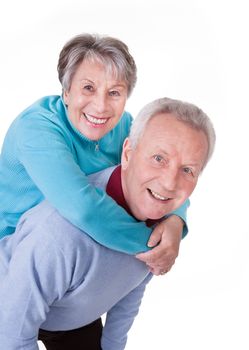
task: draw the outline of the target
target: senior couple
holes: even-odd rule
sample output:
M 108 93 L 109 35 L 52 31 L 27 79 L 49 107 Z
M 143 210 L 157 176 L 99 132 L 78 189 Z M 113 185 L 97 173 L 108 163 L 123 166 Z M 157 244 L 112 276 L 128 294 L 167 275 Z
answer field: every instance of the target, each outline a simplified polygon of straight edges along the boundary
M 93 48 L 93 43 L 87 57 L 78 61 L 75 69 L 71 71 L 64 67 L 63 97 L 48 97 L 28 108 L 11 126 L 5 141 L 1 157 L 0 175 L 12 171 L 15 176 L 24 179 L 27 186 L 22 188 L 20 184 L 9 186 L 8 202 L 10 210 L 2 210 L 7 234 L 0 240 L 0 347 L 6 350 L 38 350 L 37 339 L 41 339 L 47 349 L 121 350 L 125 348 L 128 332 L 138 311 L 147 284 L 154 274 L 165 274 L 171 267 L 177 254 L 188 199 L 197 184 L 198 178 L 213 153 L 215 137 L 212 123 L 202 110 L 191 104 L 168 98 L 158 99 L 145 106 L 133 122 L 129 136 L 123 137 L 129 129 L 130 117 L 117 107 L 125 103 L 125 97 L 129 92 L 127 75 L 122 75 L 111 60 L 104 69 L 101 57 L 107 59 L 108 55 Z M 97 202 L 82 220 L 82 227 L 77 213 L 67 211 L 76 208 L 81 195 L 72 196 L 76 187 L 84 194 L 86 203 L 82 208 L 83 215 L 93 200 Z M 138 246 L 146 243 L 153 228 L 152 241 L 159 244 L 150 251 L 136 256 Z M 163 245 L 164 236 L 173 241 L 174 253 L 171 258 Z M 30 128 L 34 123 L 34 115 L 38 120 L 39 131 L 33 132 Z M 13 204 L 15 191 L 24 202 Z M 86 38 L 82 35 L 70 43 L 67 47 L 81 41 Z M 72 194 L 66 198 L 70 203 L 59 204 L 65 199 L 63 191 Z M 62 50 L 60 59 L 62 69 L 66 55 Z M 84 143 L 84 159 L 77 153 Z M 97 169 L 98 156 L 104 165 L 101 169 Z M 65 75 L 70 71 L 71 77 L 67 86 Z M 104 328 L 101 321 L 102 314 L 106 314 Z M 67 175 L 67 162 L 73 169 Z M 54 159 L 57 167 L 50 171 Z M 169 222 L 173 219 L 165 232 L 165 222 Z M 52 157 L 48 152 L 53 144 Z M 19 140 L 14 146 L 14 137 Z M 118 152 L 122 153 L 120 162 Z

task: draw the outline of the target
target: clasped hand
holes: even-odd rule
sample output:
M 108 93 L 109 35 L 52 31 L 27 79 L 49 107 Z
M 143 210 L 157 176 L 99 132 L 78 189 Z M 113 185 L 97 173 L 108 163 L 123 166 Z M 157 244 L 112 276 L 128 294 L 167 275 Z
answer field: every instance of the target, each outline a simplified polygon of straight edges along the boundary
M 152 233 L 148 242 L 148 247 L 155 247 L 148 252 L 136 254 L 136 258 L 146 263 L 150 270 L 154 275 L 162 275 L 170 271 L 179 253 L 179 249 L 182 236 L 183 222 L 181 218 L 175 215 L 171 215 L 170 217 L 164 220 L 156 226 Z

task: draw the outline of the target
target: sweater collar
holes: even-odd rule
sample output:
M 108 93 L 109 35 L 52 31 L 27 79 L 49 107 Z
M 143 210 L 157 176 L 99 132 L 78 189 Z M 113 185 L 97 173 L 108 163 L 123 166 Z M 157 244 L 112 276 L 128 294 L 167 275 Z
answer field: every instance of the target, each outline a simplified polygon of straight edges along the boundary
M 117 203 L 119 205 L 123 207 L 130 215 L 134 217 L 130 210 L 130 209 L 125 199 L 122 187 L 121 178 L 121 164 L 114 169 L 114 170 L 111 175 L 107 184 L 106 190 L 107 194 L 113 198 Z M 145 222 L 148 227 L 152 226 L 160 221 L 161 220 L 155 220 L 149 219 Z

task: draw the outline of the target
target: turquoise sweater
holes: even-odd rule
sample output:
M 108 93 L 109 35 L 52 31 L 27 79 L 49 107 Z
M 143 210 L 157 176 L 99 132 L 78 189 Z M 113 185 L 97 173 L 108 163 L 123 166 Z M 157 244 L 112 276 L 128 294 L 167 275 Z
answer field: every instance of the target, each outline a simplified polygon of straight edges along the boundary
M 148 250 L 146 243 L 152 231 L 143 223 L 138 222 L 127 214 L 124 209 L 118 206 L 103 190 L 95 188 L 89 184 L 86 175 L 96 172 L 119 163 L 124 139 L 128 136 L 132 120 L 131 114 L 125 112 L 115 128 L 97 142 L 88 139 L 78 132 L 70 122 L 67 116 L 67 111 L 61 96 L 48 96 L 39 100 L 25 110 L 14 120 L 7 133 L 3 146 L 0 159 L 0 237 L 13 233 L 18 220 L 23 213 L 40 202 L 45 198 L 58 210 L 60 214 L 76 226 L 87 233 L 98 242 L 109 248 L 131 254 Z M 186 209 L 189 204 L 188 200 L 176 213 L 186 221 Z

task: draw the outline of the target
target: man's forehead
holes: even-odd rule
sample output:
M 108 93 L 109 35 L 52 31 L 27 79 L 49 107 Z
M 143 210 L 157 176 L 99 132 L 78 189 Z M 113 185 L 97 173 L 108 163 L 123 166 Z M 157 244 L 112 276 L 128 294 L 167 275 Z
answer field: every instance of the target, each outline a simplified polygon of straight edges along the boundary
M 140 140 L 138 143 L 139 149 L 149 153 L 159 153 L 160 155 L 173 156 L 180 152 L 184 157 L 184 162 L 194 164 L 199 164 L 205 156 L 208 146 L 206 135 L 201 131 L 194 128 L 190 125 L 182 121 L 179 121 L 176 117 L 166 113 L 161 113 L 154 116 L 148 123 Z
M 167 125 L 167 128 L 175 128 L 176 125 L 180 126 L 190 128 L 190 125 L 178 119 L 177 118 L 173 113 L 164 112 L 160 112 L 155 114 L 154 114 L 148 122 L 146 128 L 146 130 L 148 130 L 152 128 L 156 128 L 159 130 L 167 130 L 167 129 L 163 127 Z
M 141 138 L 145 137 L 149 135 L 149 137 L 156 135 L 157 138 L 149 138 L 150 142 L 162 140 L 162 141 L 169 142 L 174 137 L 181 137 L 181 140 L 185 140 L 189 134 L 196 135 L 201 138 L 208 139 L 202 130 L 198 130 L 189 123 L 184 121 L 179 120 L 174 114 L 168 113 L 158 113 L 153 116 L 148 122 L 145 128 Z
M 183 122 L 179 122 L 176 118 L 169 115 L 165 113 L 164 114 L 160 113 L 152 117 L 148 122 L 139 141 L 143 145 L 147 144 L 155 146 L 159 144 L 165 144 L 170 143 L 172 139 L 179 136 L 184 137 L 184 132 L 190 127 L 183 124 Z

